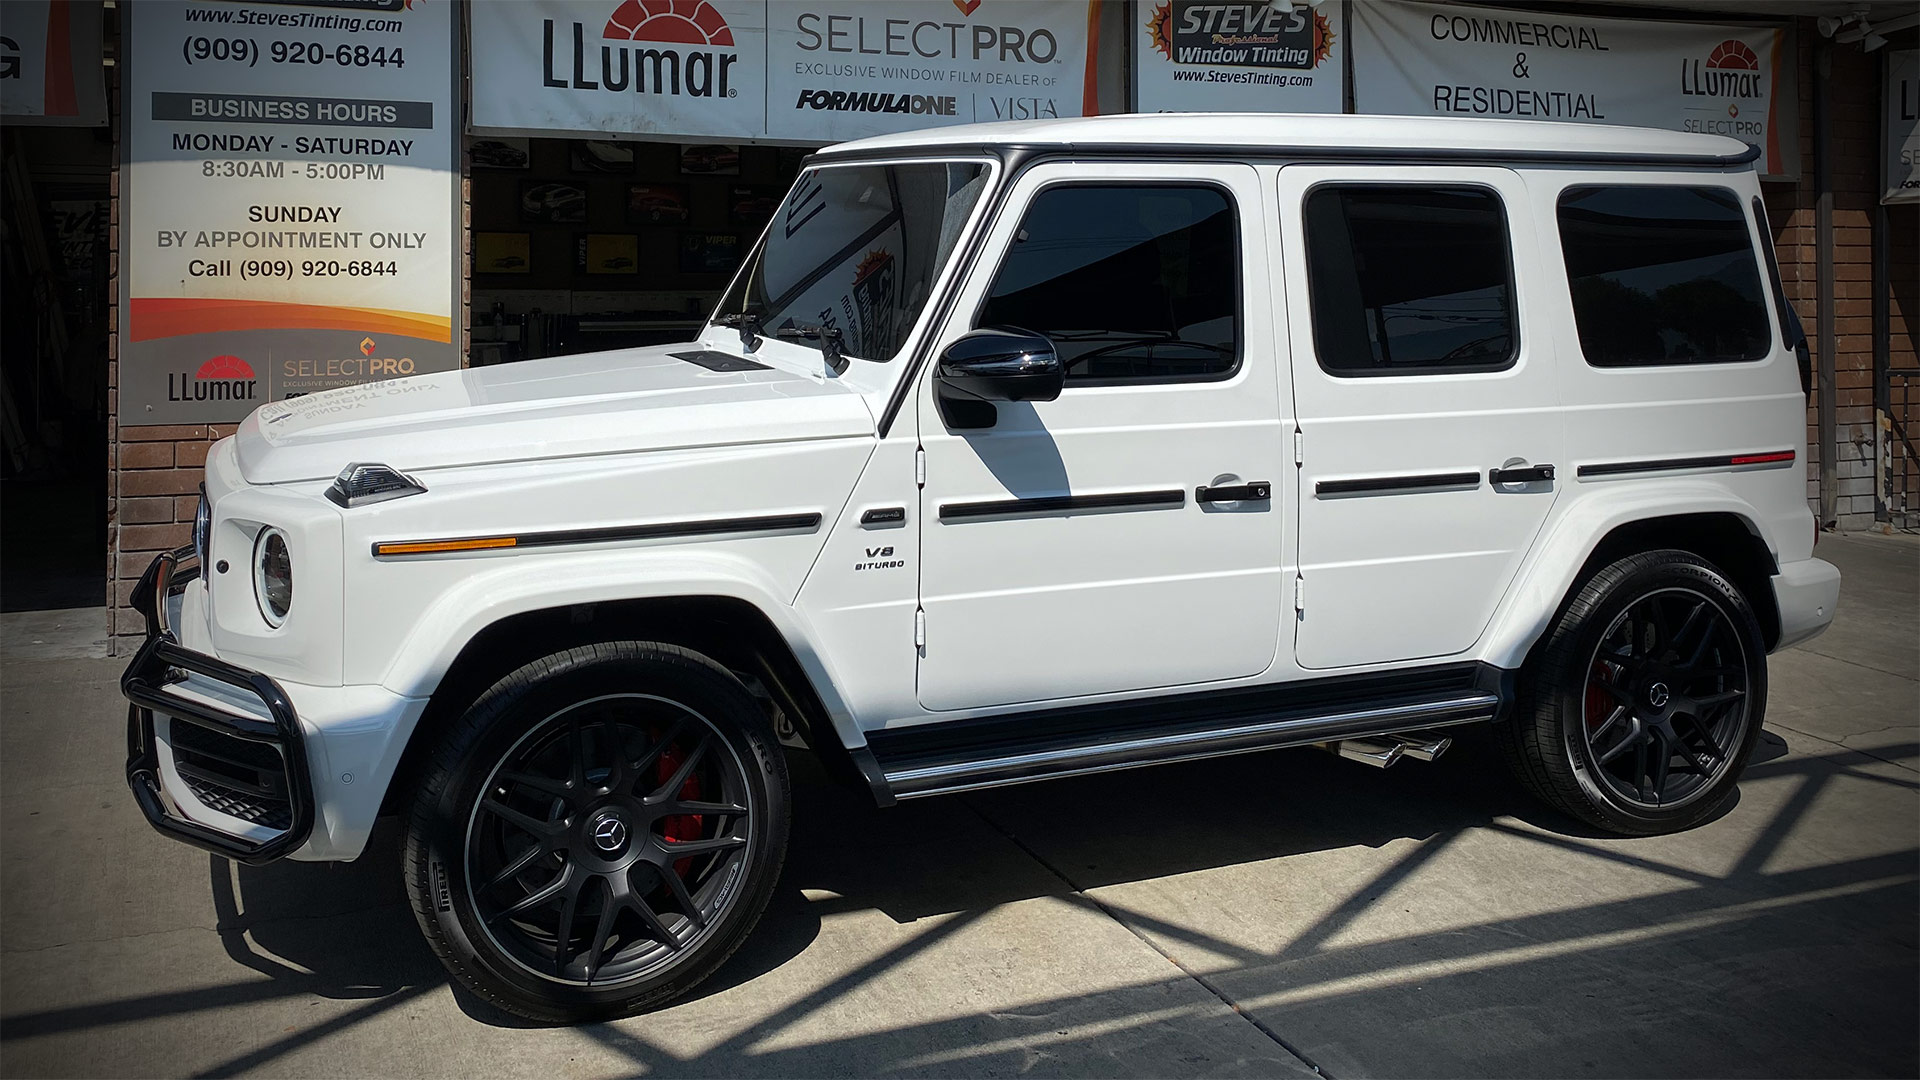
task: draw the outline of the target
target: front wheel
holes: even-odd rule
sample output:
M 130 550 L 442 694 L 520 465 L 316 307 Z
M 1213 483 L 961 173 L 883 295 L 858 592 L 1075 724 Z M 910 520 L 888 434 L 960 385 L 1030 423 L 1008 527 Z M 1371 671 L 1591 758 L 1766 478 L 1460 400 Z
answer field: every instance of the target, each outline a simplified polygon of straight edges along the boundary
M 763 712 L 732 674 L 705 658 L 670 645 L 615 641 L 544 657 L 504 678 L 479 699 L 438 746 L 411 816 L 406 853 L 409 889 L 422 930 L 453 976 L 482 998 L 519 1015 L 552 1023 L 609 1019 L 663 1004 L 709 975 L 746 937 L 767 903 L 783 860 L 790 818 L 786 763 Z
M 1555 807 L 1604 830 L 1625 835 L 1652 835 L 1685 830 L 1709 818 L 1733 792 L 1761 728 L 1767 692 L 1764 642 L 1757 621 L 1745 597 L 1719 571 L 1688 551 L 1662 550 L 1635 555 L 1608 566 L 1589 579 L 1556 622 L 1524 677 L 1521 707 L 1500 735 L 1510 763 L 1523 783 Z

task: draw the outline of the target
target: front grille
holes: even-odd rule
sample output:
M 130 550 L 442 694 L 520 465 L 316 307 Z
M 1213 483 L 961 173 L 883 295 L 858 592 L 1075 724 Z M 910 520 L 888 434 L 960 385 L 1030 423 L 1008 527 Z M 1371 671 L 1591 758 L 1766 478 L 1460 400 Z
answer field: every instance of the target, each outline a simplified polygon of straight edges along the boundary
M 194 796 L 211 809 L 269 829 L 286 830 L 292 826 L 292 812 L 284 761 L 275 747 L 234 737 L 188 722 L 169 718 L 169 742 L 173 749 L 175 768 Z

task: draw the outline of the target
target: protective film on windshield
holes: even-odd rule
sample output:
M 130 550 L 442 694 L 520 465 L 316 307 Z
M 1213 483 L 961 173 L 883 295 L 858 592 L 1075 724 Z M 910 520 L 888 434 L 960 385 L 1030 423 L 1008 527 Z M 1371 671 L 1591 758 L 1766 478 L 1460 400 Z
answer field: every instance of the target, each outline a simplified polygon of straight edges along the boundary
M 803 173 L 778 212 L 762 246 L 718 311 L 756 316 L 763 334 L 788 336 L 805 329 L 815 341 L 818 333 L 838 331 L 843 354 L 884 363 L 900 352 L 984 187 L 985 166 L 977 163 L 918 163 L 881 166 L 822 167 Z

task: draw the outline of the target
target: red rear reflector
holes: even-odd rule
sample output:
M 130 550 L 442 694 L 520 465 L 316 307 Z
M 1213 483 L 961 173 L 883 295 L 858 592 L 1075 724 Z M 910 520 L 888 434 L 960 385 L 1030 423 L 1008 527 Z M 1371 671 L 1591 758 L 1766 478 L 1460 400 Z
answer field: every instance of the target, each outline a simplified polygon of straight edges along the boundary
M 1787 462 L 1794 461 L 1797 452 L 1791 450 L 1784 451 L 1732 456 L 1730 464 L 1735 466 L 1768 463 Z

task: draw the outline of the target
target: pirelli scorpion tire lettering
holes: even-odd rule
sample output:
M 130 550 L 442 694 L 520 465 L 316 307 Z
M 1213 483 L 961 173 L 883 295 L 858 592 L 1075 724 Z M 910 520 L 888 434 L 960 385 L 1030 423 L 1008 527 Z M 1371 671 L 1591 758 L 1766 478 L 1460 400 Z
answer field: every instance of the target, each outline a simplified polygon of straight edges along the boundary
M 730 672 L 698 654 L 666 644 L 623 641 L 592 645 L 546 656 L 511 673 L 487 691 L 443 737 L 412 809 L 404 859 L 412 902 L 428 941 L 456 979 L 479 996 L 509 1011 L 543 1022 L 576 1022 L 623 1016 L 668 1002 L 707 976 L 733 952 L 757 922 L 780 872 L 790 827 L 787 765 L 764 713 Z
M 1693 553 L 1660 549 L 1622 559 L 1593 574 L 1562 613 L 1523 678 L 1522 695 L 1513 721 L 1500 726 L 1500 738 L 1515 774 L 1537 795 L 1563 811 L 1607 831 L 1627 835 L 1651 835 L 1685 830 L 1711 817 L 1733 792 L 1761 729 L 1767 692 L 1765 651 L 1760 627 L 1747 600 L 1723 574 Z

